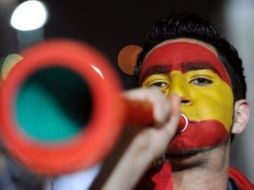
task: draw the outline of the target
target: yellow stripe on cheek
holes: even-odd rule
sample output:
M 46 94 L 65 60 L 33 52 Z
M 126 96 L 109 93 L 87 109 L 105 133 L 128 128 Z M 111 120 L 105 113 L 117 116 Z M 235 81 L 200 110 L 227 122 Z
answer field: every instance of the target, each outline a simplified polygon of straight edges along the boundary
M 179 71 L 173 71 L 167 74 L 154 74 L 147 77 L 142 84 L 142 87 L 148 87 L 153 85 L 159 82 L 164 82 L 168 84 L 164 87 L 160 87 L 160 90 L 167 96 L 173 93 L 177 94 L 182 98 L 187 99 L 189 103 L 181 105 L 181 111 L 186 114 L 189 119 L 195 121 L 212 120 L 216 120 L 223 124 L 223 125 L 228 132 L 232 126 L 233 114 L 233 95 L 232 88 L 223 80 L 219 76 L 213 72 L 209 70 L 195 70 L 183 74 Z M 202 86 L 203 85 L 194 84 L 190 81 L 197 76 L 207 76 L 211 79 L 212 83 Z
M 206 120 L 216 120 L 222 123 L 226 130 L 229 131 L 232 125 L 234 108 L 233 110 L 233 94 L 232 89 L 227 83 L 222 80 L 218 78 L 218 79 L 214 80 L 214 84 L 204 87 L 191 87 L 190 91 L 191 95 L 194 99 L 193 106 L 192 104 L 191 108 L 184 107 L 183 110 L 186 114 L 190 116 L 189 120 L 190 119 L 197 120 L 197 121 Z

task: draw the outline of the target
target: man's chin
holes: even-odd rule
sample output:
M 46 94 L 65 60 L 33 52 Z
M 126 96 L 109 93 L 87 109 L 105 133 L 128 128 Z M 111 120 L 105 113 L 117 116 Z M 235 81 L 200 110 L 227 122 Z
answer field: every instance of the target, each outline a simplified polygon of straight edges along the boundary
M 203 147 L 201 148 L 184 149 L 174 149 L 168 150 L 168 152 L 167 153 L 170 159 L 180 159 L 189 158 L 193 156 L 195 156 L 199 154 L 210 150 L 214 148 L 215 147 Z
M 214 148 L 215 147 L 206 147 L 202 148 L 198 148 L 185 150 L 173 150 L 167 153 L 168 155 L 168 159 L 169 159 L 172 166 L 172 170 L 175 171 L 181 171 L 183 170 L 202 166 L 204 163 L 206 161 L 201 158 L 203 157 L 202 155 L 208 151 Z

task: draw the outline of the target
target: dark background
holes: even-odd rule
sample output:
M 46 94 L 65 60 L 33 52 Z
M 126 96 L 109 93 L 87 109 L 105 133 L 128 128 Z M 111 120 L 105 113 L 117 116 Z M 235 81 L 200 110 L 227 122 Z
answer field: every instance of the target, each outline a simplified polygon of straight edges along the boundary
M 119 50 L 127 44 L 134 44 L 141 45 L 147 30 L 149 29 L 153 22 L 172 13 L 185 12 L 189 12 L 194 13 L 208 19 L 208 20 L 215 21 L 217 26 L 221 26 L 220 11 L 222 5 L 222 1 L 216 0 L 211 1 L 195 0 L 194 1 L 184 0 L 173 1 L 167 0 L 158 0 L 154 1 L 142 0 L 136 0 L 120 1 L 115 0 L 89 1 L 85 0 L 81 1 L 53 0 L 44 0 L 49 11 L 49 19 L 44 29 L 44 37 L 45 39 L 62 37 L 67 38 L 77 39 L 83 42 L 89 43 L 105 54 L 110 60 L 113 66 L 117 65 L 116 60 Z M 0 33 L 1 38 L 0 43 L 0 57 L 3 57 L 10 53 L 19 52 L 21 48 L 18 48 L 16 31 L 10 27 L 9 20 L 11 13 L 17 3 L 12 0 L 8 0 L 14 2 L 4 6 L 2 2 L 0 13 L 1 28 Z M 126 88 L 130 88 L 130 82 L 127 80 L 125 75 L 115 67 L 123 80 L 123 83 Z

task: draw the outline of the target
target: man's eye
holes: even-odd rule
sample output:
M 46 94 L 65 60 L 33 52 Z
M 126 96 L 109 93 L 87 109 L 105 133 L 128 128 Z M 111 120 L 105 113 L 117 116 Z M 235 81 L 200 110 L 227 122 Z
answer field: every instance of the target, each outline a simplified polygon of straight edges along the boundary
M 151 87 L 157 87 L 161 88 L 166 87 L 169 85 L 165 82 L 155 82 L 150 85 L 148 86 Z
M 203 77 L 199 77 L 194 79 L 193 79 L 189 82 L 191 83 L 198 86 L 206 86 L 212 83 L 213 83 L 213 81 L 207 78 Z

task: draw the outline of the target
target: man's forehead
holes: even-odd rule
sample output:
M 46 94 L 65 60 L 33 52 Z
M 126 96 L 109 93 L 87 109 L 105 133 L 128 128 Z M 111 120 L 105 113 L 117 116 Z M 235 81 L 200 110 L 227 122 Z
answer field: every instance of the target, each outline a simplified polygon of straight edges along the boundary
M 194 39 L 180 38 L 182 39 L 167 40 L 159 44 L 152 49 L 145 57 L 143 66 L 142 70 L 155 70 L 155 73 L 158 69 L 161 70 L 165 70 L 170 71 L 175 69 L 180 70 L 184 72 L 189 70 L 206 69 L 206 68 L 214 70 L 219 67 L 224 67 L 224 66 L 219 57 L 215 49 L 210 45 L 204 42 L 199 41 Z
M 205 48 L 213 53 L 214 53 L 215 56 L 219 58 L 217 50 L 211 45 L 205 42 L 198 40 L 190 38 L 179 38 L 175 39 L 172 39 L 166 40 L 158 44 L 151 49 L 147 54 L 145 58 L 146 59 L 151 53 L 152 52 L 158 48 L 159 48 L 168 44 L 172 44 L 178 42 L 183 42 L 193 44 L 199 45 Z
M 158 73 L 162 73 L 169 72 L 173 70 L 178 70 L 184 72 L 191 70 L 205 69 L 209 69 L 214 71 L 224 80 L 229 84 L 231 84 L 230 78 L 224 65 L 218 56 L 218 54 L 215 49 L 204 42 L 192 39 L 176 39 L 174 40 L 169 40 L 161 43 L 153 48 L 147 55 L 144 60 L 141 71 L 140 79 L 141 81 L 146 77 L 151 74 Z

